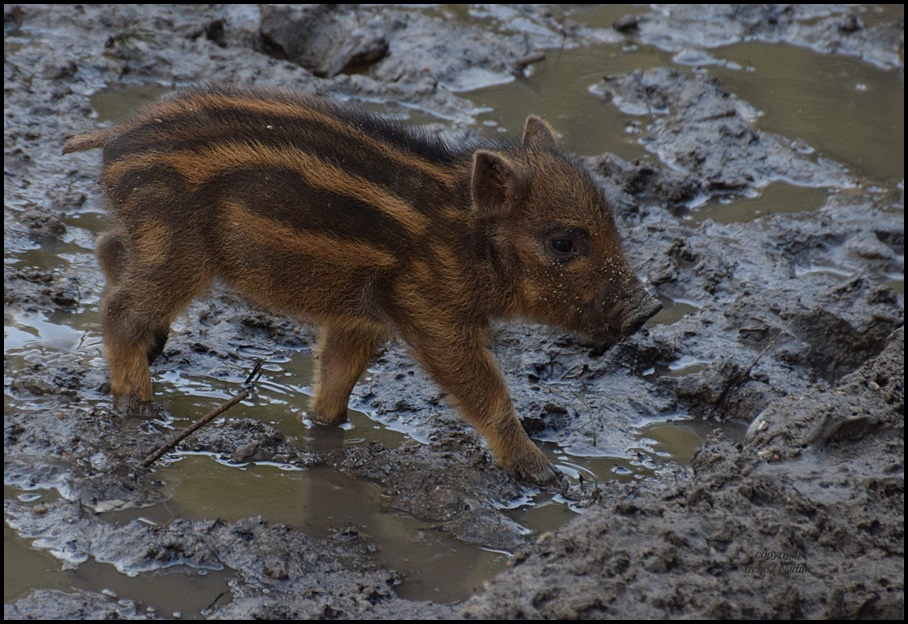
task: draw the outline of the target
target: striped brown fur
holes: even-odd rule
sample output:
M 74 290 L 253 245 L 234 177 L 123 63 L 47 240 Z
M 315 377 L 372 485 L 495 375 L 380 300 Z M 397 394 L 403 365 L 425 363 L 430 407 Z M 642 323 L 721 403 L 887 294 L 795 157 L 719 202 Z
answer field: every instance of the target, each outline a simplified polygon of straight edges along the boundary
M 540 482 L 554 477 L 551 467 L 520 426 L 503 379 L 485 342 L 490 319 L 521 317 L 572 329 L 606 344 L 635 329 L 658 309 L 627 264 L 608 204 L 588 174 L 559 149 L 554 131 L 537 116 L 528 119 L 522 143 L 452 144 L 431 135 L 325 99 L 279 92 L 202 87 L 175 94 L 149 106 L 118 126 L 67 140 L 64 153 L 103 147 L 102 187 L 116 226 L 98 240 L 97 255 L 108 280 L 100 308 L 115 401 L 129 412 L 144 412 L 153 400 L 149 364 L 162 351 L 172 320 L 218 278 L 262 306 L 322 325 L 311 419 L 325 425 L 345 421 L 347 401 L 355 383 L 383 342 L 391 335 L 400 335 L 429 373 L 454 398 L 466 418 L 483 434 L 501 465 L 524 479 Z

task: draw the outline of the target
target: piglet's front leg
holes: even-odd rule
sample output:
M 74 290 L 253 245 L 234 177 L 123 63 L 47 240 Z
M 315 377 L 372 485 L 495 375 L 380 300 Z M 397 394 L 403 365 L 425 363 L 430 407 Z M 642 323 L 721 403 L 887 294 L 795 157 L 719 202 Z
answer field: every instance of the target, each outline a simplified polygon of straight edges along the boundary
M 410 328 L 403 332 L 415 355 L 443 389 L 453 396 L 462 414 L 480 433 L 487 441 L 494 457 L 507 470 L 522 480 L 540 484 L 555 480 L 554 469 L 537 446 L 528 437 L 514 411 L 506 384 L 491 354 L 485 344 L 484 332 L 477 328 L 460 329 L 456 336 L 446 335 L 442 338 L 432 332 Z
M 310 416 L 314 422 L 325 425 L 339 425 L 347 420 L 347 412 L 350 395 L 356 383 L 381 345 L 387 338 L 387 333 L 381 328 L 365 324 L 348 323 L 323 326 L 316 357 L 315 387 Z

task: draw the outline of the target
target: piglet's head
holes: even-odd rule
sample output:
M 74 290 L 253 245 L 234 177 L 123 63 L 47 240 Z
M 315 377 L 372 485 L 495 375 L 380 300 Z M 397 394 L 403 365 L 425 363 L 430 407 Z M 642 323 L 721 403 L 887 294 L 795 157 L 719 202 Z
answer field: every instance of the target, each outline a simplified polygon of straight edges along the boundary
M 474 208 L 482 219 L 498 264 L 513 290 L 514 313 L 527 319 L 567 328 L 606 346 L 635 331 L 661 308 L 661 304 L 648 294 L 627 261 L 609 204 L 598 186 L 584 169 L 559 150 L 557 138 L 549 125 L 539 117 L 529 117 L 520 148 L 497 151 L 479 150 L 474 154 L 471 188 Z

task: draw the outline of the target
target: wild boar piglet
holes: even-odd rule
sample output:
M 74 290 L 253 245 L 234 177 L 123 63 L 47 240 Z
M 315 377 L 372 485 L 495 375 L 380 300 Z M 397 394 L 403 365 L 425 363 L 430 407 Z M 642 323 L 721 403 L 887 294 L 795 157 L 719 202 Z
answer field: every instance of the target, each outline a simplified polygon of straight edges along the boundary
M 637 329 L 661 307 L 641 284 L 626 259 L 608 202 L 590 175 L 560 148 L 553 129 L 539 117 L 528 117 L 522 143 L 455 143 L 327 99 L 284 92 L 204 87 L 181 91 L 150 105 L 115 127 L 68 140 L 64 152 L 103 148 L 102 192 L 116 225 L 97 240 L 97 255 L 107 280 L 101 303 L 104 341 L 115 405 L 129 413 L 145 413 L 153 398 L 149 365 L 162 351 L 173 319 L 218 278 L 256 304 L 321 326 L 311 419 L 332 426 L 345 421 L 350 392 L 378 349 L 393 334 L 401 337 L 427 372 L 453 398 L 466 419 L 485 437 L 498 463 L 522 479 L 543 483 L 555 477 L 552 467 L 524 431 L 512 407 L 507 386 L 486 344 L 491 319 L 523 318 L 573 330 L 605 345 Z

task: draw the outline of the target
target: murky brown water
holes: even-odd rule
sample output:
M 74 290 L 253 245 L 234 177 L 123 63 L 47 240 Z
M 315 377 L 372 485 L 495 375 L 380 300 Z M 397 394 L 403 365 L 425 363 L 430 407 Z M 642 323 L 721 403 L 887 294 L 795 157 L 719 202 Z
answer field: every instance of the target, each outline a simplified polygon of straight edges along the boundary
M 207 456 L 185 454 L 177 461 L 156 469 L 170 500 L 155 508 L 128 512 L 154 522 L 166 522 L 173 517 L 232 519 L 254 515 L 304 528 L 312 536 L 326 539 L 342 525 L 356 525 L 378 545 L 377 560 L 399 571 L 406 580 L 398 590 L 403 597 L 444 601 L 460 599 L 506 564 L 508 555 L 474 548 L 426 528 L 425 523 L 384 511 L 377 487 L 326 468 L 294 470 L 268 465 L 234 466 Z M 865 183 L 862 192 L 874 192 L 875 184 L 891 184 L 904 178 L 904 103 L 901 77 L 855 59 L 820 54 L 804 48 L 746 43 L 710 51 L 721 62 L 709 68 L 727 88 L 762 111 L 759 127 L 800 141 L 818 154 L 842 162 Z M 490 109 L 478 119 L 488 133 L 518 134 L 528 113 L 541 114 L 563 134 L 566 146 L 583 155 L 611 151 L 626 159 L 653 159 L 638 140 L 636 130 L 642 122 L 588 92 L 603 75 L 672 63 L 672 55 L 652 48 L 615 44 L 579 49 L 547 50 L 545 62 L 534 65 L 530 77 L 468 93 L 475 102 Z M 103 587 L 156 608 L 159 614 L 179 613 L 191 618 L 227 589 L 226 575 L 217 571 L 157 574 L 154 583 L 121 575 L 108 565 L 92 562 L 62 573 L 56 560 L 4 530 L 6 601 L 33 587 Z M 33 363 L 51 365 L 60 358 L 81 360 L 84 366 L 103 366 L 96 298 L 84 296 L 85 309 L 77 314 L 59 312 L 48 319 L 41 314 L 5 313 L 5 376 Z M 686 463 L 713 425 L 686 421 L 649 423 L 640 428 L 640 459 L 568 456 L 547 446 L 548 455 L 569 473 L 600 481 L 640 478 L 659 462 Z M 262 383 L 254 414 L 311 445 L 326 443 L 300 429 L 299 414 L 305 410 L 312 361 L 302 352 L 272 362 Z M 730 196 L 692 209 L 688 220 L 693 228 L 706 219 L 724 222 L 747 221 L 776 213 L 815 210 L 829 191 L 774 183 L 756 197 Z M 89 209 L 66 222 L 80 236 L 4 258 L 17 267 L 56 268 L 92 262 L 91 237 L 104 229 L 105 216 Z M 172 374 L 155 380 L 160 400 L 182 426 L 219 404 L 232 389 L 214 377 L 191 377 Z M 564 500 L 516 501 L 512 517 L 535 533 L 556 528 L 574 514 Z M 100 91 L 91 100 L 101 120 L 115 119 L 166 91 L 158 86 Z M 352 425 L 335 444 L 356 445 L 372 439 L 394 448 L 408 434 L 387 429 L 362 412 L 351 411 Z M 607 25 L 630 10 L 625 4 L 572 10 L 572 18 L 594 25 Z M 697 308 L 696 302 L 666 301 L 666 309 L 649 323 L 674 323 Z M 682 375 L 704 364 L 681 359 L 669 370 L 648 373 Z M 54 497 L 52 490 L 29 493 L 7 491 L 7 496 Z M 457 584 L 451 583 L 451 567 L 470 572 Z M 4 408 L 29 409 L 6 394 Z M 892 286 L 903 292 L 903 276 L 892 276 Z

